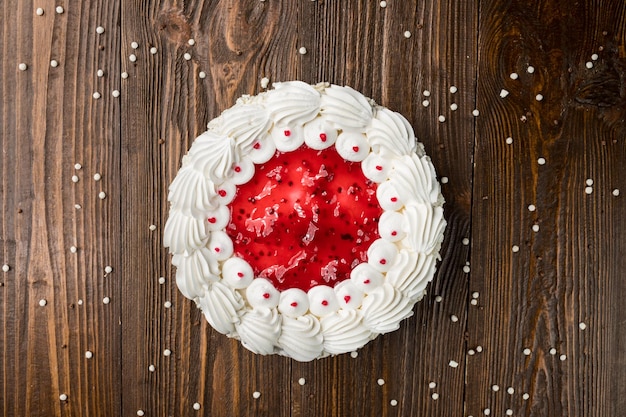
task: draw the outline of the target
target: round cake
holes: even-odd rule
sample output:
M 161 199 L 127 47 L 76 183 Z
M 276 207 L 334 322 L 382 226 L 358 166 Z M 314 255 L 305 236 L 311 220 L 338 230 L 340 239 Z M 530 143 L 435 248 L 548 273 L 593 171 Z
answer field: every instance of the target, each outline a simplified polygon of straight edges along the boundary
M 169 189 L 170 214 L 164 230 L 164 243 L 173 255 L 177 285 L 184 296 L 195 301 L 214 330 L 240 340 L 247 349 L 259 354 L 280 354 L 301 361 L 355 351 L 380 334 L 396 330 L 402 320 L 411 316 L 414 304 L 421 299 L 433 277 L 446 223 L 443 214 L 443 199 L 433 166 L 407 120 L 400 114 L 383 107 L 353 89 L 324 83 L 315 85 L 296 81 L 273 84 L 274 89 L 255 96 L 244 96 L 208 125 L 208 130 L 195 139 Z

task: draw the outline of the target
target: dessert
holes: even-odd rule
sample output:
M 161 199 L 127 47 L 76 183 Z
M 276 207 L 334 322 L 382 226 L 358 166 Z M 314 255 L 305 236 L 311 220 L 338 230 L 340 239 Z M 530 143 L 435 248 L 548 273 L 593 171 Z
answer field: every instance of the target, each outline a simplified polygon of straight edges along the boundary
M 433 166 L 404 116 L 380 106 L 349 87 L 294 81 L 274 84 L 274 89 L 256 96 L 244 96 L 208 125 L 208 130 L 195 139 L 169 189 L 170 214 L 164 230 L 164 243 L 173 255 L 172 262 L 177 268 L 176 281 L 182 294 L 196 303 L 214 329 L 241 341 L 246 348 L 258 354 L 281 354 L 303 361 L 354 351 L 380 334 L 396 330 L 403 319 L 411 316 L 414 304 L 424 296 L 426 286 L 433 278 L 446 223 L 443 214 L 443 199 Z

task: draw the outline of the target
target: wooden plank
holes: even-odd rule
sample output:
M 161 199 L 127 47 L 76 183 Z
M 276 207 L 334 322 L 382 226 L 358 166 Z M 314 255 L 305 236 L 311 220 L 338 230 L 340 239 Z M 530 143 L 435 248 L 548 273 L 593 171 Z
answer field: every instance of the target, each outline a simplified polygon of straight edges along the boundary
M 623 1 L 598 2 L 590 0 L 579 2 L 513 2 L 487 1 L 481 2 L 480 58 L 477 100 L 481 113 L 477 126 L 476 161 L 472 222 L 472 272 L 469 290 L 480 292 L 479 307 L 469 307 L 469 347 L 483 346 L 484 352 L 468 358 L 467 414 L 478 416 L 488 407 L 493 415 L 503 415 L 508 408 L 516 415 L 623 415 L 626 411 L 626 400 L 618 394 L 625 381 L 623 335 L 619 325 L 626 317 L 618 302 L 626 295 L 626 286 L 622 278 L 624 241 L 626 234 L 623 197 L 612 196 L 612 190 L 626 188 L 624 110 L 625 6 Z M 503 88 L 511 93 L 503 99 L 499 96 Z M 513 71 L 520 75 L 515 81 L 508 77 Z M 495 383 L 501 388 L 497 393 L 491 388 Z M 507 387 L 513 387 L 514 394 L 507 394 Z M 590 57 L 598 53 L 597 62 Z
M 123 384 L 137 388 L 124 393 L 123 412 L 129 415 L 139 410 L 155 415 L 189 415 L 195 402 L 200 404 L 202 412 L 215 416 L 250 415 L 289 415 L 289 360 L 278 357 L 261 357 L 248 352 L 236 342 L 212 330 L 192 301 L 186 299 L 178 292 L 170 257 L 162 246 L 161 233 L 151 233 L 148 228 L 153 222 L 161 232 L 168 216 L 167 188 L 179 169 L 181 160 L 195 137 L 205 130 L 207 122 L 232 105 L 241 94 L 258 94 L 261 77 L 281 78 L 292 69 L 286 48 L 293 43 L 293 33 L 279 30 L 292 19 L 295 8 L 288 3 L 248 1 L 204 2 L 145 2 L 129 2 L 122 15 L 123 35 L 122 56 L 132 54 L 131 41 L 139 44 L 136 64 L 125 60 L 122 67 L 129 73 L 123 98 L 124 161 L 123 230 L 125 276 L 129 277 L 124 288 L 123 336 L 125 341 L 123 361 Z M 162 307 L 167 300 L 174 304 L 170 310 Z M 154 56 L 148 52 L 153 45 L 159 51 Z M 167 278 L 164 285 L 157 284 L 160 276 Z M 166 348 L 173 352 L 168 358 L 162 354 Z M 252 396 L 255 391 L 262 393 L 258 400 Z M 155 366 L 155 372 L 148 371 L 150 364 Z M 194 39 L 194 46 L 189 45 L 189 39 Z M 207 78 L 199 78 L 202 70 Z
M 0 277 L 0 317 L 3 324 L 0 339 L 1 415 L 116 415 L 120 405 L 120 334 L 118 322 L 120 309 L 119 284 L 119 178 L 116 174 L 120 160 L 119 149 L 118 102 L 109 94 L 119 80 L 116 69 L 118 47 L 115 24 L 120 2 L 75 2 L 60 14 L 55 12 L 55 2 L 3 2 L 1 44 L 3 60 L 0 67 L 2 131 L 1 135 L 2 209 L 0 253 L 10 269 Z M 97 23 L 110 28 L 105 37 L 98 36 L 95 31 Z M 99 101 L 91 97 L 96 90 L 104 96 Z M 100 79 L 95 73 L 100 67 L 107 74 Z M 103 179 L 98 183 L 91 178 L 98 171 Z M 104 271 L 106 265 L 114 266 L 114 271 L 107 275 Z M 97 197 L 101 190 L 109 195 L 103 201 Z M 27 70 L 19 70 L 19 63 L 26 64 Z M 43 8 L 43 16 L 36 13 L 37 7 Z M 104 297 L 110 297 L 110 304 L 102 303 Z M 89 359 L 84 356 L 88 350 L 94 355 Z
M 446 215 L 449 222 L 440 270 L 425 299 L 415 307 L 415 315 L 403 323 L 399 331 L 379 337 L 363 348 L 355 359 L 346 355 L 305 364 L 293 363 L 293 415 L 312 416 L 459 415 L 463 415 L 465 328 L 467 304 L 467 277 L 462 268 L 468 258 L 468 248 L 461 241 L 469 233 L 473 131 L 474 86 L 476 70 L 476 35 L 478 20 L 477 2 L 462 2 L 443 7 L 437 2 L 390 2 L 382 9 L 377 2 L 306 2 L 301 4 L 298 33 L 299 45 L 307 47 L 307 54 L 300 58 L 300 73 L 303 80 L 313 83 L 321 81 L 350 85 L 381 104 L 405 115 L 415 128 L 416 134 L 424 144 L 440 175 L 449 178 L 443 189 L 446 200 Z M 448 365 L 451 359 L 461 364 L 457 369 Z M 301 377 L 307 381 L 303 387 L 295 383 Z M 438 122 L 438 115 L 446 115 L 446 123 Z M 456 95 L 449 92 L 451 85 L 458 88 Z M 459 106 L 455 113 L 449 106 L 454 102 Z M 431 103 L 427 108 L 421 104 L 425 98 Z M 423 90 L 430 90 L 430 98 L 422 95 Z M 449 319 L 455 314 L 460 320 L 455 323 Z M 430 382 L 437 382 L 436 389 L 429 389 Z M 433 400 L 431 395 L 436 392 L 441 400 Z M 409 39 L 404 36 L 405 30 L 411 32 Z M 435 302 L 436 296 L 441 296 L 443 301 Z

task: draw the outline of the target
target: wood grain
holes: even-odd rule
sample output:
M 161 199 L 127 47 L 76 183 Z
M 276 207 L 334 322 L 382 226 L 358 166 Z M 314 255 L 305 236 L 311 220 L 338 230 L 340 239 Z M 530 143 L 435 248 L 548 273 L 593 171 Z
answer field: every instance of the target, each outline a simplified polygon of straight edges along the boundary
M 457 2 L 388 0 L 385 9 L 377 1 L 91 0 L 63 4 L 64 14 L 55 14 L 55 1 L 0 2 L 1 189 L 0 262 L 11 267 L 0 275 L 0 415 L 152 416 L 454 416 L 504 415 L 547 416 L 617 416 L 626 414 L 626 339 L 622 330 L 626 241 L 626 174 L 626 6 L 622 0 L 542 1 L 473 0 Z M 168 213 L 167 190 L 194 138 L 241 94 L 259 94 L 262 76 L 273 82 L 295 79 L 349 85 L 408 118 L 442 177 L 448 224 L 439 271 L 426 296 L 398 331 L 376 338 L 353 357 L 345 355 L 302 364 L 283 357 L 255 355 L 210 328 L 200 311 L 177 291 L 171 259 L 161 239 Z
M 1 249 L 3 260 L 11 269 L 1 277 L 0 310 L 3 326 L 0 342 L 2 380 L 2 415 L 116 415 L 120 404 L 120 349 L 119 314 L 122 300 L 120 296 L 119 161 L 119 103 L 109 95 L 119 79 L 115 51 L 119 49 L 114 25 L 118 4 L 114 1 L 103 4 L 87 1 L 78 3 L 61 15 L 54 13 L 54 2 L 42 2 L 36 7 L 44 7 L 45 13 L 39 17 L 32 2 L 3 3 L 2 74 L 2 197 Z M 94 21 L 107 26 L 106 36 L 96 35 Z M 91 97 L 96 90 L 104 95 L 99 101 Z M 115 267 L 111 275 L 104 272 L 106 264 Z M 109 195 L 104 201 L 97 197 L 101 190 Z M 27 71 L 18 70 L 19 63 L 27 63 Z M 96 182 L 91 178 L 100 172 L 103 180 Z M 106 77 L 97 77 L 96 70 L 105 70 Z M 86 351 L 92 352 L 92 359 L 85 358 Z M 110 297 L 110 304 L 103 304 L 104 297 Z M 75 170 L 75 163 L 83 164 L 81 169 Z

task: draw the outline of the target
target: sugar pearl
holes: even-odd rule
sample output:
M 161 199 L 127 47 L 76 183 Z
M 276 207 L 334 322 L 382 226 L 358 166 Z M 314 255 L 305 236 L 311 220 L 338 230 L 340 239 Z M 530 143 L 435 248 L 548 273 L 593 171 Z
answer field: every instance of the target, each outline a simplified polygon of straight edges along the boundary
M 150 53 L 153 55 L 155 55 L 158 51 L 156 47 L 151 47 L 150 49 Z
M 306 379 L 304 378 L 299 378 L 298 382 L 300 386 L 301 385 L 302 386 L 306 384 Z
M 529 348 L 525 348 L 523 351 L 523 354 L 527 356 L 529 356 L 531 354 L 531 350 Z
M 199 78 L 203 79 L 206 78 L 206 73 L 204 71 L 200 71 L 199 74 Z
M 549 352 L 551 355 L 555 355 L 557 352 L 558 351 L 554 348 L 551 348 L 549 351 Z
M 57 60 L 51 60 L 50 62 L 50 66 L 54 68 L 58 67 L 59 64 Z
M 75 246 L 71 246 L 70 248 L 70 252 L 73 253 L 77 253 L 77 247 Z
M 511 409 L 506 409 L 505 414 L 508 416 L 512 416 L 513 414 L 513 410 Z
M 10 266 L 7 264 L 3 264 L 2 267 L 2 271 L 4 272 L 8 272 L 10 270 Z
M 447 184 L 449 181 L 448 177 L 444 176 L 445 177 L 441 177 L 441 183 L 443 184 Z
M 514 80 L 518 79 L 519 75 L 516 73 L 514 72 L 510 74 L 509 77 Z
M 613 196 L 619 196 L 620 192 L 619 189 L 614 189 L 612 192 Z
M 481 353 L 483 351 L 483 347 L 479 345 L 478 345 L 475 350 L 477 351 L 475 352 Z
M 412 34 L 411 33 L 410 31 L 405 31 L 404 33 L 404 37 L 408 39 L 409 38 L 410 38 Z
M 111 93 L 114 98 L 118 98 L 120 95 L 120 91 L 118 90 L 113 90 L 112 93 Z
M 589 69 L 593 68 L 593 63 L 591 61 L 587 61 L 585 65 L 587 69 Z
M 148 370 L 151 372 L 155 372 L 156 369 L 154 365 L 152 363 L 150 366 L 149 364 Z
M 536 210 L 536 206 L 532 204 L 528 205 L 528 210 L 532 212 L 534 212 Z
M 167 301 L 165 302 L 164 303 L 164 308 L 168 309 L 172 307 L 172 305 L 171 301 Z
M 454 94 L 455 93 L 459 90 L 458 89 L 456 86 L 451 86 L 449 89 L 450 93 Z
M 144 411 L 140 409 L 141 410 L 137 410 L 137 416 L 142 417 L 145 415 Z
M 484 415 L 486 415 L 487 416 L 491 414 L 491 410 L 489 408 L 485 408 L 483 411 Z
M 82 208 L 80 204 L 75 204 L 74 206 L 76 210 L 77 208 L 77 210 Z
M 458 317 L 455 315 L 451 315 L 450 317 L 451 321 L 455 323 L 459 321 Z
M 192 57 L 191 54 L 187 53 L 186 52 L 183 56 L 185 60 L 189 61 L 189 59 L 190 61 Z
M 469 273 L 470 271 L 470 267 L 468 265 L 464 265 L 466 266 L 462 266 L 464 267 L 462 268 L 464 273 Z
M 149 228 L 150 231 L 155 231 L 157 228 L 157 226 L 153 224 L 154 225 L 150 225 Z
M 102 26 L 98 26 L 96 29 L 96 33 L 98 34 L 102 34 L 106 31 L 105 30 Z
M 538 224 L 534 224 L 532 227 L 532 229 L 534 232 L 538 232 L 540 228 Z
M 527 68 L 527 72 L 531 74 L 534 73 L 535 69 L 534 67 L 529 65 Z
M 139 46 L 137 42 L 131 42 L 131 48 L 134 49 L 138 49 Z
M 74 174 L 71 178 L 72 182 L 76 183 L 79 182 L 79 177 L 75 175 Z
M 455 368 L 457 368 L 459 365 L 459 363 L 453 360 L 452 359 L 449 363 L 449 366 Z
M 93 353 L 90 351 L 86 351 L 85 354 L 85 358 L 90 359 L 93 357 Z
M 438 117 L 438 121 L 441 123 L 445 122 L 446 119 L 445 116 L 441 115 Z
M 201 407 L 200 403 L 197 402 L 193 404 L 193 409 L 197 411 L 201 409 Z
M 433 400 L 437 400 L 439 398 L 439 394 L 435 392 L 434 394 L 433 392 L 431 396 Z
M 518 245 L 513 245 L 512 248 L 512 252 L 516 253 L 519 252 L 520 249 Z
M 47 300 L 45 299 L 40 299 L 39 302 L 39 306 L 43 307 L 47 305 Z
M 450 110 L 452 111 L 456 111 L 458 109 L 458 105 L 456 103 L 452 103 L 450 106 Z
M 104 75 L 104 71 L 102 69 L 98 69 L 96 73 L 97 77 L 103 77 Z
M 105 304 L 106 305 L 110 303 L 110 298 L 108 297 L 104 297 L 102 301 L 104 305 Z
M 535 98 L 537 102 L 538 101 L 542 101 L 544 97 L 543 96 L 542 94 L 537 94 Z
M 261 394 L 260 392 L 256 391 L 252 393 L 252 395 L 254 399 L 256 399 L 260 398 Z
M 524 400 L 528 400 L 530 397 L 528 393 L 524 393 L 522 396 L 522 397 Z
M 580 330 L 584 330 L 588 327 L 587 326 L 584 322 L 580 322 L 579 325 Z
M 475 299 L 479 298 L 479 294 L 480 296 L 479 292 L 473 292 L 472 294 L 472 298 Z
M 164 277 L 160 277 L 158 281 L 159 283 L 159 284 L 163 285 L 165 283 L 165 279 Z
M 106 193 L 104 192 L 100 192 L 98 195 L 99 199 L 103 200 L 104 199 L 106 198 Z
M 358 356 L 358 352 L 356 351 L 352 351 L 350 354 L 351 358 L 357 358 Z
M 378 385 L 381 386 L 385 384 L 385 383 L 384 379 L 381 378 L 377 380 Z
M 44 14 L 44 10 L 42 8 L 38 8 L 36 9 L 36 13 L 38 16 L 42 16 Z
M 431 94 L 429 90 L 424 90 L 422 94 L 426 97 L 429 97 Z
M 64 394 L 60 394 L 59 397 L 60 401 L 65 401 L 69 398 L 68 397 L 67 395 L 63 393 Z
M 476 352 L 472 349 L 470 349 L 467 351 L 468 355 L 473 356 L 475 353 Z
M 398 401 L 394 399 L 393 398 L 390 402 L 390 405 L 394 407 L 398 405 Z
M 430 103 L 429 100 L 423 100 L 422 103 L 423 107 L 428 107 Z
M 593 187 L 588 187 L 590 186 L 586 187 L 585 188 L 585 193 L 588 194 L 588 195 L 593 193 Z
M 122 79 L 127 79 L 129 76 L 130 75 L 126 72 L 122 72 L 121 75 Z
M 591 59 L 594 61 L 598 60 L 599 57 L 597 53 L 596 55 L 595 53 L 591 55 Z
M 169 357 L 172 353 L 173 352 L 169 349 L 165 349 L 163 352 L 163 355 L 167 357 Z
M 94 92 L 92 95 L 93 98 L 96 99 L 96 100 L 101 98 L 101 94 L 98 92 Z
M 129 54 L 129 60 L 132 62 L 136 62 L 137 60 L 137 58 L 135 54 L 131 54 L 130 56 Z
M 23 63 L 21 63 L 18 65 L 18 69 L 21 71 L 23 71 L 27 70 L 28 67 L 27 64 Z
M 494 384 L 494 386 L 493 384 L 491 388 L 494 392 L 498 392 L 500 388 L 498 385 Z
M 505 90 L 507 89 L 502 89 L 500 93 L 500 97 L 503 98 L 507 97 L 509 95 L 509 91 Z
M 470 241 L 469 238 L 463 238 L 462 240 L 462 244 L 466 246 L 469 245 Z
M 77 302 L 77 303 L 79 306 L 83 305 L 83 300 L 81 299 L 80 298 Z
M 478 109 L 474 109 L 472 112 L 472 115 L 475 117 L 479 116 L 479 114 L 480 114 Z
M 559 359 L 562 361 L 565 361 L 567 357 L 565 354 L 561 354 L 563 355 L 560 355 Z
M 387 4 L 388 3 L 384 0 L 380 1 L 380 7 L 382 8 L 386 8 Z
M 193 46 L 195 45 L 195 41 L 192 37 L 191 39 L 189 39 L 187 43 L 189 44 L 187 45 Z
M 436 388 L 437 385 L 434 381 L 429 383 L 429 388 L 432 389 Z
M 106 274 L 108 274 L 112 273 L 113 269 L 111 266 L 105 266 L 104 270 Z
M 538 157 L 537 163 L 540 165 L 545 165 L 546 161 L 545 158 L 541 157 L 539 159 Z
M 268 87 L 269 83 L 269 79 L 267 77 L 263 77 L 260 82 L 261 88 L 266 89 Z
M 442 301 L 442 297 L 440 296 L 436 296 L 435 298 L 435 302 L 440 302 Z
M 79 163 L 76 163 L 74 166 L 75 170 L 80 170 L 82 167 L 83 166 Z
M 307 54 L 307 48 L 303 46 L 301 47 L 300 47 L 298 51 L 299 53 L 299 54 L 303 55 Z
M 57 14 L 63 14 L 64 12 L 64 8 L 61 6 L 57 6 L 55 10 Z
M 513 395 L 515 391 L 513 387 L 508 387 L 507 389 L 507 393 L 511 395 Z

